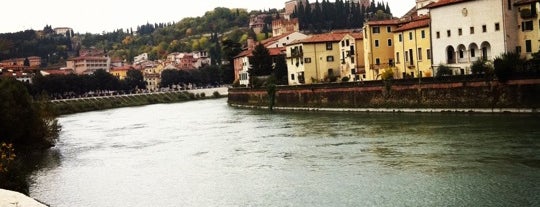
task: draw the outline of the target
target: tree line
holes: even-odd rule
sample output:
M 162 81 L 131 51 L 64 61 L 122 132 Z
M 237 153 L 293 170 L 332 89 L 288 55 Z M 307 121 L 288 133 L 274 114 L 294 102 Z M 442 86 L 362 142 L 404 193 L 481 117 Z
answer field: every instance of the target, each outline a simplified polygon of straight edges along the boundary
M 337 0 L 335 2 L 331 2 L 328 0 L 322 0 L 322 3 L 317 0 L 313 5 L 307 0 L 305 4 L 301 1 L 295 8 L 292 17 L 299 19 L 300 27 L 301 30 L 310 31 L 316 33 L 320 33 L 327 31 L 342 29 L 349 29 L 362 28 L 365 20 L 380 19 L 386 19 L 393 18 L 388 3 L 385 4 L 381 2 L 376 3 L 372 0 L 370 7 L 366 8 L 362 5 L 358 3 L 352 3 L 351 1 Z

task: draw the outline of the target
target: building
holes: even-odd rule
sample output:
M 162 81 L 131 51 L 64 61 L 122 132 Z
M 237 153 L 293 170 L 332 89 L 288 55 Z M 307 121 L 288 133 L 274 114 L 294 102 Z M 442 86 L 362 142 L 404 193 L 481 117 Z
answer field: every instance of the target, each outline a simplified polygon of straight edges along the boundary
M 532 58 L 532 54 L 540 51 L 540 24 L 536 24 L 540 21 L 540 17 L 537 12 L 540 11 L 540 0 L 517 0 L 514 4 L 515 8 L 516 6 L 517 14 L 518 26 L 521 28 L 518 31 L 518 45 L 516 51 L 523 58 L 529 59 Z
M 82 74 L 92 74 L 97 70 L 102 69 L 108 72 L 109 72 L 111 60 L 110 57 L 78 57 L 76 58 L 72 58 L 67 60 L 66 63 L 67 67 L 65 68 L 72 69 L 77 74 L 81 75 Z
M 347 77 L 349 81 L 357 81 L 361 79 L 365 73 L 365 67 L 363 45 L 363 35 L 360 31 L 359 33 L 352 33 L 346 34 L 340 42 L 339 52 L 341 50 L 340 60 L 341 64 L 340 67 L 340 71 L 341 77 Z
M 252 53 L 254 48 L 256 44 L 253 39 L 248 39 L 247 48 L 234 58 L 234 63 L 235 79 L 239 81 L 241 85 L 249 85 L 249 75 L 248 71 L 251 66 L 249 62 L 249 58 L 252 57 Z M 299 32 L 293 32 L 277 36 L 275 36 L 260 42 L 262 44 L 268 49 L 269 49 L 272 56 L 284 55 L 285 46 L 290 43 L 294 41 L 304 39 L 309 36 Z
M 306 0 L 290 0 L 286 2 L 285 1 L 285 6 L 284 11 L 285 9 L 284 16 L 286 19 L 290 19 L 290 17 L 294 12 L 295 10 L 301 2 L 304 5 L 306 5 Z
M 365 51 L 364 59 L 366 71 L 362 78 L 368 80 L 377 80 L 384 69 L 394 67 L 394 30 L 397 29 L 400 24 L 399 20 L 395 19 L 389 19 L 391 20 L 371 21 L 367 22 L 363 28 L 364 34 L 364 53 Z
M 290 43 L 286 48 L 286 57 L 288 72 L 288 81 L 289 85 L 309 84 L 323 82 L 333 82 L 340 78 L 342 74 L 340 73 L 341 63 L 339 59 L 340 57 L 340 43 L 346 34 L 340 33 L 329 33 L 327 34 L 314 35 L 308 38 Z
M 143 53 L 139 55 L 134 57 L 134 59 L 133 64 L 136 65 L 140 64 L 146 61 L 148 61 L 148 55 L 147 53 Z
M 182 53 L 176 52 L 172 53 L 167 56 L 167 61 L 170 62 L 174 63 L 175 67 L 178 69 L 186 70 L 191 69 L 196 69 L 211 65 L 211 59 L 206 51 L 195 51 L 197 52 L 187 53 Z
M 265 24 L 270 30 L 271 25 L 266 25 L 267 23 L 264 21 L 268 18 L 272 18 L 270 14 L 260 14 L 258 15 L 252 15 L 250 19 L 249 26 L 250 29 L 254 29 L 252 30 L 257 34 L 262 33 L 265 26 Z M 268 24 L 272 23 L 270 22 L 268 22 Z
M 112 67 L 114 68 L 110 69 L 109 73 L 116 77 L 120 80 L 122 80 L 126 78 L 127 76 L 127 71 L 135 69 L 131 66 L 127 65 L 126 66 L 116 67 Z
M 435 68 L 441 65 L 449 66 L 452 70 L 454 75 L 460 75 L 471 74 L 470 66 L 473 62 L 481 59 L 486 60 L 492 60 L 503 53 L 512 52 L 519 48 L 517 43 L 518 25 L 515 9 L 512 5 L 512 1 L 508 0 L 440 0 L 428 6 L 431 18 L 432 49 L 433 57 L 433 63 Z M 539 21 L 535 21 L 530 24 L 535 24 Z
M 73 29 L 68 27 L 57 27 L 53 29 L 55 33 L 55 34 L 62 35 L 66 37 L 68 32 L 72 33 L 73 31 Z
M 430 25 L 430 20 L 429 16 L 419 16 L 421 17 L 416 17 L 411 21 L 397 28 L 394 32 L 394 40 L 395 44 L 394 48 L 395 56 L 395 69 L 394 74 L 395 78 L 422 77 L 429 77 L 433 76 L 432 69 L 432 63 Z
M 278 36 L 289 33 L 295 32 L 299 32 L 300 30 L 298 18 L 287 20 L 289 19 L 279 19 L 272 21 L 272 28 L 273 36 Z
M 143 73 L 143 78 L 146 84 L 146 89 L 150 91 L 155 91 L 159 90 L 161 81 L 161 75 L 158 73 L 145 73 L 147 72 Z
M 40 66 L 41 64 L 41 57 L 37 56 L 29 56 L 31 57 L 23 58 L 17 58 L 2 60 L 0 63 L 1 66 L 6 66 L 4 67 L 13 66 L 24 66 L 26 60 L 28 59 L 28 63 L 30 68 L 36 68 Z

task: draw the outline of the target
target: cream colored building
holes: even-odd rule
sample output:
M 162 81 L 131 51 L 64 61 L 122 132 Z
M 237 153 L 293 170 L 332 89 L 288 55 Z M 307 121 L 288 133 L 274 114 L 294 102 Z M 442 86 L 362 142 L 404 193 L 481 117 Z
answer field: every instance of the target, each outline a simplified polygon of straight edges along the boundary
M 517 11 L 518 24 L 520 28 L 518 31 L 518 45 L 516 51 L 518 53 L 524 58 L 528 59 L 532 58 L 532 54 L 540 51 L 540 24 L 538 24 L 540 21 L 540 16 L 537 14 L 540 10 L 540 0 L 517 0 L 514 5 Z
M 440 0 L 429 5 L 429 11 L 431 18 L 431 26 L 433 61 L 434 67 L 444 64 L 452 68 L 454 75 L 462 75 L 471 74 L 470 66 L 475 61 L 479 59 L 492 60 L 504 53 L 516 51 L 518 45 L 517 38 L 518 25 L 515 13 L 516 9 L 512 5 L 512 1 L 508 0 L 476 0 L 472 1 L 456 0 Z M 534 21 L 533 24 L 538 26 L 538 21 Z
M 92 74 L 97 70 L 102 69 L 108 72 L 109 72 L 111 63 L 111 61 L 110 57 L 76 57 L 78 58 L 73 58 L 66 61 L 67 68 L 72 69 L 74 70 L 76 74 Z
M 286 58 L 288 70 L 288 85 L 310 84 L 331 81 L 332 77 L 340 80 L 342 75 L 340 72 L 341 65 L 340 58 L 340 43 L 346 34 L 336 34 L 331 33 L 327 34 L 314 35 L 308 38 L 294 42 L 288 45 L 286 51 Z
M 340 42 L 340 47 L 339 51 L 341 51 L 340 60 L 341 64 L 340 67 L 340 71 L 341 77 L 348 77 L 350 81 L 359 81 L 365 73 L 364 53 L 363 42 L 363 35 L 360 31 L 360 33 L 354 33 L 346 34 Z

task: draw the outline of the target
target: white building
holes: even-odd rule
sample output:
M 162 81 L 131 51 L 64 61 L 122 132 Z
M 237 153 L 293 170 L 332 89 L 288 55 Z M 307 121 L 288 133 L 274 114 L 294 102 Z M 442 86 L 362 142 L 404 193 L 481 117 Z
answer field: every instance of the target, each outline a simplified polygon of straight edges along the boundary
M 508 52 L 515 52 L 517 44 L 517 32 L 518 28 L 517 19 L 511 1 L 505 0 L 440 0 L 429 6 L 432 25 L 431 26 L 433 57 L 433 64 L 436 68 L 442 64 L 452 67 L 454 75 L 469 74 L 471 73 L 470 67 L 473 62 L 481 58 L 488 60 L 492 60 L 503 53 Z
M 135 65 L 140 64 L 143 62 L 147 61 L 148 59 L 148 55 L 147 53 L 143 53 L 139 55 L 135 57 L 134 56 L 134 60 L 133 64 Z

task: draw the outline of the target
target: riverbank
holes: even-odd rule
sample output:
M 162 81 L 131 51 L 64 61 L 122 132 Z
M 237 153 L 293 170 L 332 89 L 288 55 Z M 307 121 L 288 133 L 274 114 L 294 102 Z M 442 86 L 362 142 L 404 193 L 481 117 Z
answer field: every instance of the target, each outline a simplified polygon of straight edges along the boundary
M 420 80 L 416 79 L 406 80 L 378 81 L 288 86 L 277 86 L 274 94 L 269 94 L 268 89 L 233 88 L 229 90 L 228 101 L 229 105 L 237 107 L 258 108 L 272 108 L 276 110 L 307 111 L 375 112 L 462 112 L 489 113 L 537 113 L 540 106 L 540 78 L 511 80 L 505 83 L 494 81 L 463 79 L 455 78 L 448 80 L 429 78 Z
M 23 194 L 17 192 L 1 189 L 0 190 L 0 206 L 3 207 L 16 207 L 20 206 L 25 207 L 45 207 L 47 206 L 37 201 L 32 198 L 28 197 Z
M 89 97 L 83 98 L 69 99 L 55 100 L 51 101 L 52 105 L 58 114 L 62 115 L 93 111 L 117 108 L 139 106 L 164 103 L 175 103 L 193 100 L 197 100 L 211 98 L 217 98 L 226 97 L 228 92 L 226 87 L 219 88 L 198 89 L 185 91 L 175 91 L 151 93 L 145 93 L 122 95 Z

